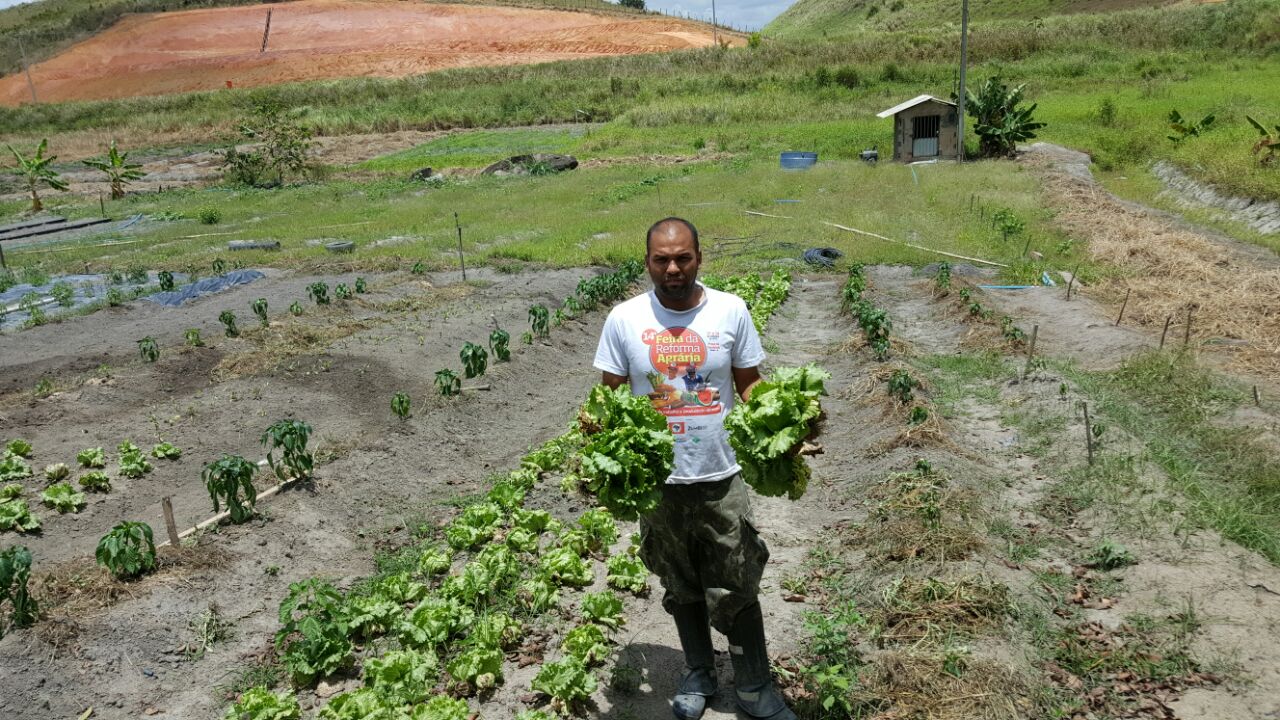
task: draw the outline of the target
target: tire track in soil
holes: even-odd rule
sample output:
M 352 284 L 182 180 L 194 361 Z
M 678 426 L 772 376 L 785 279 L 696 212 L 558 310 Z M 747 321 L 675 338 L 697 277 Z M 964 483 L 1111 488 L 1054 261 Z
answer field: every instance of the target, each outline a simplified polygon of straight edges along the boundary
M 551 346 L 518 344 L 529 302 L 559 302 L 590 269 L 495 277 L 494 284 L 432 310 L 405 313 L 338 342 L 323 353 L 301 357 L 297 371 L 281 369 L 228 381 L 204 390 L 206 409 L 171 439 L 191 452 L 164 476 L 135 481 L 139 497 L 112 492 L 114 513 L 53 517 L 40 543 L 46 555 L 89 556 L 100 532 L 87 526 L 95 518 L 106 527 L 120 519 L 137 519 L 145 504 L 157 533 L 163 535 L 158 512 L 140 495 L 174 494 L 178 506 L 203 518 L 209 506 L 196 467 L 215 449 L 256 456 L 261 429 L 288 410 L 312 423 L 318 435 L 356 442 L 349 454 L 319 468 L 314 490 L 288 491 L 263 504 L 265 520 L 219 529 L 209 540 L 229 552 L 225 567 L 203 570 L 179 569 L 134 583 L 131 598 L 72 619 L 81 627 L 73 645 L 58 656 L 32 631 L 14 631 L 0 641 L 0 716 L 17 720 L 77 717 L 91 705 L 96 718 L 133 719 L 154 707 L 157 717 L 220 718 L 226 703 L 212 692 L 254 653 L 268 647 L 277 628 L 276 609 L 290 583 L 314 576 L 329 577 L 340 587 L 372 574 L 375 549 L 408 540 L 407 522 L 439 522 L 453 512 L 436 503 L 481 490 L 487 473 L 516 466 L 527 448 L 559 433 L 594 381 L 586 366 L 605 315 L 600 311 L 552 330 Z M 81 429 L 73 405 L 60 411 L 66 427 L 58 446 L 74 447 L 86 431 L 143 438 L 151 433 L 146 415 L 153 402 L 186 403 L 190 397 L 165 401 L 165 367 L 137 366 L 121 371 L 118 388 L 127 400 L 112 423 Z M 458 367 L 457 352 L 464 339 L 484 343 L 492 312 L 515 337 L 512 362 L 493 365 L 486 377 L 496 389 L 447 400 L 432 396 L 431 375 L 438 367 Z M 212 602 L 234 623 L 232 639 L 210 649 L 200 661 L 185 661 L 179 648 L 193 637 L 186 625 Z M 392 417 L 387 404 L 392 393 L 405 388 L 414 395 L 413 417 L 403 423 Z M 119 330 L 103 322 L 94 331 L 110 339 Z M 50 445 L 33 436 L 41 460 Z M 329 364 L 327 372 L 303 372 L 319 362 Z M 232 390 L 243 398 L 229 403 Z M 278 575 L 263 572 L 275 565 Z
M 814 608 L 806 603 L 785 602 L 781 581 L 788 576 L 801 575 L 808 552 L 828 526 L 847 516 L 840 499 L 844 487 L 854 480 L 849 472 L 866 441 L 858 435 L 863 413 L 841 398 L 840 390 L 856 380 L 863 371 L 850 354 L 833 354 L 833 348 L 848 336 L 848 320 L 839 316 L 839 283 L 825 275 L 817 278 L 794 277 L 789 299 L 772 319 L 765 337 L 766 346 L 776 343 L 777 351 L 770 353 L 765 368 L 816 362 L 833 374 L 823 406 L 828 415 L 821 440 L 826 453 L 808 459 L 813 473 L 806 495 L 797 501 L 751 495 L 755 523 L 772 552 L 762 581 L 760 598 L 771 656 L 799 651 L 803 613 Z M 683 656 L 673 621 L 661 606 L 661 584 L 651 575 L 651 590 L 648 598 L 627 600 L 627 623 L 618 637 L 623 647 L 617 662 L 642 669 L 644 679 L 637 693 L 616 693 L 604 682 L 596 698 L 597 710 L 590 716 L 614 720 L 670 717 L 670 701 L 683 668 Z M 703 716 L 709 720 L 737 719 L 733 697 L 733 675 L 725 638 L 713 630 L 720 689 Z M 635 524 L 623 527 L 624 534 L 635 531 Z

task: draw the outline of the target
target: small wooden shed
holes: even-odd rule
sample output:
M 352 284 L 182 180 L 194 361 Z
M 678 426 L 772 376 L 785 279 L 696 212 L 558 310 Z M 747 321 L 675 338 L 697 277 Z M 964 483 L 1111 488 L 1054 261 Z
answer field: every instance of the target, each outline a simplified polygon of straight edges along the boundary
M 957 104 L 928 95 L 921 95 L 877 114 L 879 118 L 894 117 L 894 144 L 893 159 L 902 162 L 912 162 L 935 159 L 957 159 L 959 153 Z

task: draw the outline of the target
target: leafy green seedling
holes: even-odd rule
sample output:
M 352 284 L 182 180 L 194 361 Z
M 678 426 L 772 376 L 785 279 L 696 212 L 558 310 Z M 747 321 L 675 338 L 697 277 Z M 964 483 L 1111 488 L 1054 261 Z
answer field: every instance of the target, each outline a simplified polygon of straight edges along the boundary
M 82 467 L 89 468 L 104 468 L 106 465 L 105 453 L 101 447 L 85 449 L 77 454 L 77 461 Z
M 182 452 L 180 448 L 166 441 L 157 444 L 153 447 L 151 452 L 152 456 L 158 459 L 166 459 L 175 460 L 181 457 Z
M 61 482 L 69 478 L 71 471 L 69 467 L 64 463 L 48 464 L 44 469 L 45 477 L 51 482 Z
M 44 504 L 60 513 L 77 512 L 85 505 L 85 496 L 81 493 L 75 492 L 69 484 L 64 482 L 52 485 L 41 493 L 41 499 Z
M 111 487 L 110 480 L 106 473 L 101 471 L 92 471 L 82 476 L 79 480 L 80 486 L 87 491 L 96 492 L 111 492 Z

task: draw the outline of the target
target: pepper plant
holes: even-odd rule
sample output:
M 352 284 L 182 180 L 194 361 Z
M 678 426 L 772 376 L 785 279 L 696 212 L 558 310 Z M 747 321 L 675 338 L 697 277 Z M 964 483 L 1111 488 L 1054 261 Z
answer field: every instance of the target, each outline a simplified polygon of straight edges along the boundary
M 158 359 L 159 351 L 154 338 L 149 335 L 137 341 L 139 349 L 140 355 L 144 362 L 153 363 Z
M 118 579 L 130 579 L 154 570 L 156 566 L 156 550 L 151 526 L 143 522 L 125 521 L 116 525 L 111 531 L 101 538 L 95 553 L 96 562 L 107 569 Z
M 225 454 L 222 458 L 206 465 L 202 473 L 202 479 L 205 483 L 210 495 L 215 513 L 220 511 L 220 503 L 224 501 L 230 512 L 231 521 L 236 524 L 243 523 L 253 517 L 257 494 L 252 482 L 257 466 L 243 457 Z
M 286 480 L 285 470 L 296 479 L 310 477 L 314 466 L 313 456 L 307 449 L 307 445 L 312 429 L 310 425 L 303 421 L 295 419 L 285 419 L 274 423 L 264 433 L 260 442 L 268 449 L 267 456 L 268 463 L 280 480 Z M 275 457 L 275 450 L 280 450 L 282 454 L 278 464 Z
M 9 614 L 10 622 L 14 627 L 30 627 L 39 617 L 39 609 L 37 601 L 31 595 L 28 587 L 32 558 L 30 551 L 24 546 L 13 546 L 0 552 L 0 610 L 7 601 L 10 606 Z M 3 637 L 4 624 L 0 622 L 0 637 Z
M 262 327 L 267 327 L 269 323 L 268 318 L 268 301 L 264 298 L 258 298 L 251 303 L 251 310 L 258 318 Z
M 225 327 L 225 333 L 226 337 L 239 337 L 239 332 L 236 323 L 236 316 L 231 310 L 223 310 L 219 316 L 219 320 Z
M 542 338 L 549 337 L 549 324 L 550 316 L 548 308 L 544 305 L 540 304 L 535 304 L 529 308 L 529 316 L 532 333 L 535 337 Z
M 460 358 L 464 368 L 464 373 L 467 380 L 484 374 L 487 367 L 488 352 L 482 347 L 470 342 L 466 342 L 460 352 Z
M 340 300 L 349 299 L 353 297 L 353 293 L 349 286 L 344 283 L 338 283 L 335 288 L 335 297 Z
M 328 294 L 328 285 L 323 282 L 313 282 L 307 286 L 308 296 L 318 305 L 329 305 L 330 301 Z
M 364 294 L 368 292 L 366 280 L 362 277 L 356 277 L 354 284 L 354 289 L 357 294 Z
M 461 381 L 453 371 L 447 368 L 439 370 L 435 374 L 435 385 L 441 396 L 451 396 L 460 392 L 461 386 Z
M 296 316 L 300 316 L 303 312 L 303 307 L 299 301 L 294 300 L 289 307 L 289 311 L 292 315 Z
M 199 328 L 189 328 L 184 333 L 184 340 L 186 345 L 190 347 L 201 347 L 204 345 Z
M 402 420 L 409 418 L 411 400 L 409 394 L 402 392 L 396 392 L 391 399 L 391 408 L 394 414 Z
M 220 258 L 215 258 L 211 265 L 213 274 L 220 276 L 224 274 L 226 265 L 224 260 Z
M 509 347 L 510 337 L 509 333 L 499 328 L 491 332 L 489 339 L 489 346 L 495 357 L 499 361 L 510 361 L 510 351 Z

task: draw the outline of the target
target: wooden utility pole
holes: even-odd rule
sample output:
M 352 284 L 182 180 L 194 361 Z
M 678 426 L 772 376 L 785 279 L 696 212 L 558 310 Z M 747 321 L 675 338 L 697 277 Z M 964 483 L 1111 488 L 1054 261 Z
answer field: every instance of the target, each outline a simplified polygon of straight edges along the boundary
M 18 42 L 22 63 L 28 84 L 32 99 L 32 104 L 38 104 L 36 92 L 30 71 L 30 67 L 25 55 L 25 50 L 20 37 Z
M 267 48 L 271 22 L 272 11 L 270 8 L 267 15 L 260 53 L 265 53 Z
M 957 110 L 958 116 L 958 154 L 959 162 L 963 163 L 965 159 L 965 137 L 966 87 L 967 53 L 968 0 L 962 0 L 962 28 L 959 82 L 959 88 L 957 96 L 958 106 Z
M 718 29 L 716 15 L 715 0 L 712 0 L 711 5 L 712 10 L 713 36 L 713 40 L 715 47 L 719 48 Z

